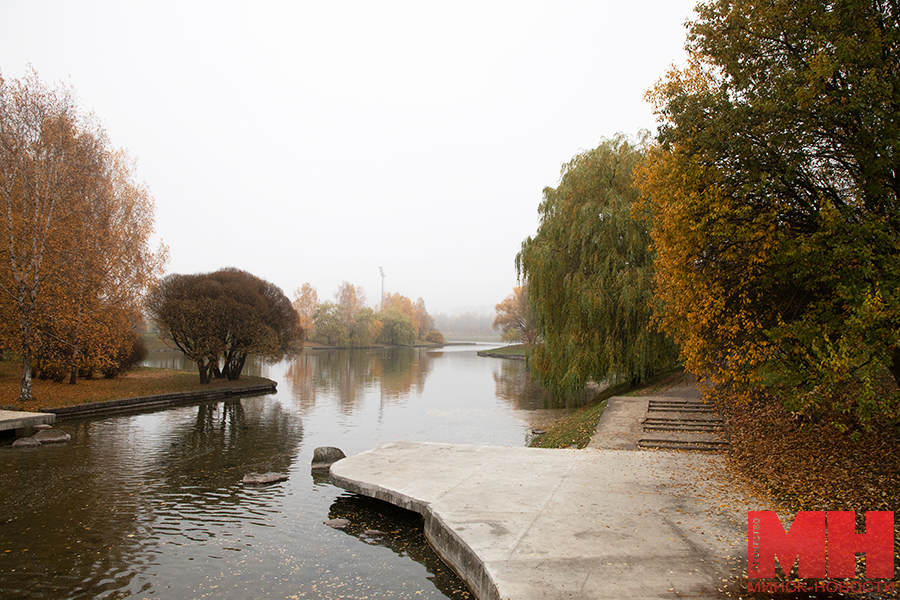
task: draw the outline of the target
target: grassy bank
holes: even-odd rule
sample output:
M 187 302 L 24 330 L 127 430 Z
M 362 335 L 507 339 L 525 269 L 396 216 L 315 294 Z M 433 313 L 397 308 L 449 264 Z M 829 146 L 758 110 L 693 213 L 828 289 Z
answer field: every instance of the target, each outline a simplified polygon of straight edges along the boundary
M 29 402 L 19 402 L 21 367 L 19 363 L 4 361 L 0 363 L 0 405 L 9 405 L 21 410 L 31 411 L 103 401 L 187 391 L 222 389 L 268 382 L 263 377 L 243 376 L 237 381 L 215 380 L 209 384 L 201 385 L 197 373 L 176 370 L 139 367 L 114 379 L 97 378 L 89 380 L 79 379 L 75 385 L 36 379 L 32 382 L 34 399 Z
M 526 358 L 527 352 L 525 344 L 517 344 L 515 345 L 509 345 L 478 352 L 479 356 L 503 358 Z
M 594 397 L 590 403 L 578 411 L 556 423 L 547 433 L 536 438 L 531 442 L 531 447 L 546 448 L 567 448 L 571 447 L 584 448 L 589 444 L 610 397 L 626 395 L 651 395 L 656 392 L 670 387 L 681 380 L 684 372 L 679 368 L 659 375 L 644 385 L 632 389 L 626 384 L 621 384 L 602 390 Z
M 622 384 L 603 390 L 596 395 L 588 405 L 558 422 L 546 433 L 536 438 L 531 442 L 530 446 L 538 448 L 567 448 L 571 447 L 584 448 L 588 445 L 610 397 L 622 394 L 628 390 L 627 384 Z

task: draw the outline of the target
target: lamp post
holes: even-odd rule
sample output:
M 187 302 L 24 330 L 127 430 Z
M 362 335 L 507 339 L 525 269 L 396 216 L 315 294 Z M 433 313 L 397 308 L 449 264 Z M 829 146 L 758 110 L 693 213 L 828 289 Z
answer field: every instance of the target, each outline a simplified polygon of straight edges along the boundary
M 382 280 L 381 295 L 381 310 L 383 313 L 384 309 L 384 281 L 385 277 L 386 277 L 384 272 L 383 267 L 380 266 L 379 269 Z

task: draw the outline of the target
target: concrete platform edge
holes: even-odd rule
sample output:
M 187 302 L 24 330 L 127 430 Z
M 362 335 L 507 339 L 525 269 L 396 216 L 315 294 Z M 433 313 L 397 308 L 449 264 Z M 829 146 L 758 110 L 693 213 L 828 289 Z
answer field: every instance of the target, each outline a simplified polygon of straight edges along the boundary
M 466 584 L 478 600 L 500 600 L 500 595 L 496 585 L 483 562 L 478 556 L 443 520 L 432 508 L 430 504 L 389 489 L 340 476 L 329 470 L 329 477 L 332 484 L 352 492 L 381 500 L 422 515 L 424 522 L 424 530 L 427 541 L 440 557 Z
M 429 506 L 425 518 L 425 534 L 428 542 L 441 558 L 466 584 L 478 600 L 501 600 L 498 588 L 481 558 L 450 528 L 443 521 Z

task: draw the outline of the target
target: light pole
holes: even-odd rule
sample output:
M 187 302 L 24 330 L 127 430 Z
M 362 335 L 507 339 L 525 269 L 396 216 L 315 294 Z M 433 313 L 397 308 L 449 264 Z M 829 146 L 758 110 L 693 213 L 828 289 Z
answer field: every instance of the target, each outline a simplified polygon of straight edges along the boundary
M 386 277 L 384 272 L 383 267 L 380 266 L 379 269 L 382 280 L 381 295 L 381 310 L 383 313 L 384 309 L 384 281 L 385 277 Z

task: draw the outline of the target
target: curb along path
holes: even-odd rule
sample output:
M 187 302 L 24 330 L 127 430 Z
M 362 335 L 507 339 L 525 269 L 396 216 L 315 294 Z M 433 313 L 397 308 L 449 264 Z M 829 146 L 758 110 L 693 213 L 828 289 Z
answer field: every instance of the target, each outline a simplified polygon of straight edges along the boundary
M 746 562 L 746 512 L 761 505 L 724 478 L 724 456 L 713 452 L 640 451 L 650 401 L 646 398 L 612 398 L 595 435 L 596 446 L 583 450 L 553 450 L 408 442 L 396 442 L 339 461 L 331 467 L 331 482 L 343 488 L 390 502 L 423 514 L 427 539 L 481 600 L 507 600 L 649 598 L 718 598 L 726 586 L 736 590 Z

